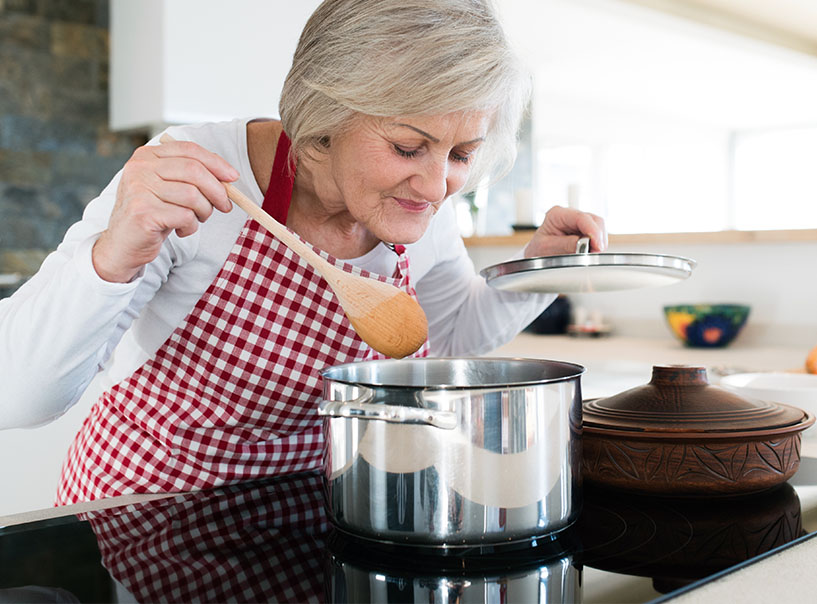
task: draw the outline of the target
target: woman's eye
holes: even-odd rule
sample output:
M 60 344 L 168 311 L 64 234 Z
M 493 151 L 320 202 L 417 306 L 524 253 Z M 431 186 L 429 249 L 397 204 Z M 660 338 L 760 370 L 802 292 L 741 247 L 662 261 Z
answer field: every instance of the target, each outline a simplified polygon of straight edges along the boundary
M 420 149 L 407 149 L 403 148 L 398 145 L 393 145 L 396 152 L 402 157 L 411 158 L 415 157 L 418 153 Z
M 471 154 L 469 153 L 465 154 L 461 153 L 457 153 L 452 151 L 450 155 L 451 159 L 455 161 L 464 163 L 466 164 L 470 162 L 471 158 Z

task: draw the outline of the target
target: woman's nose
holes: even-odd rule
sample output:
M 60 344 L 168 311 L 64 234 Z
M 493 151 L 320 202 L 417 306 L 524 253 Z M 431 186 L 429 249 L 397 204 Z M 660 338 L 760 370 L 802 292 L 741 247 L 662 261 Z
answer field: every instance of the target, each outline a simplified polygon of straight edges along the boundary
M 415 191 L 419 195 L 426 201 L 434 203 L 441 201 L 446 198 L 448 187 L 448 163 L 447 158 L 444 160 L 429 157 L 426 161 L 422 162 L 422 166 L 413 177 L 411 184 Z

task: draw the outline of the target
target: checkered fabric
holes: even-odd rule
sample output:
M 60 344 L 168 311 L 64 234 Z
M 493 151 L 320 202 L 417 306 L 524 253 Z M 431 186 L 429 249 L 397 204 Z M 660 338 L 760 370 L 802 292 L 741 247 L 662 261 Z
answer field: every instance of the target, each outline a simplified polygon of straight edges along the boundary
M 139 602 L 324 602 L 324 551 L 329 525 L 324 513 L 320 474 L 287 477 L 252 485 L 239 485 L 204 491 L 119 509 L 91 513 L 86 516 L 96 536 L 104 566 Z
M 320 371 L 327 366 L 382 357 L 357 336 L 329 286 L 307 263 L 249 219 L 219 274 L 185 320 L 146 364 L 105 394 L 95 404 L 68 452 L 58 489 L 57 506 L 134 492 L 171 492 L 195 490 L 277 474 L 300 472 L 320 466 L 325 440 L 316 410 L 321 394 Z M 325 259 L 348 271 L 389 282 L 416 296 L 409 280 L 409 259 L 400 245 L 396 272 L 391 278 L 370 274 L 316 249 Z M 427 356 L 427 342 L 415 355 Z

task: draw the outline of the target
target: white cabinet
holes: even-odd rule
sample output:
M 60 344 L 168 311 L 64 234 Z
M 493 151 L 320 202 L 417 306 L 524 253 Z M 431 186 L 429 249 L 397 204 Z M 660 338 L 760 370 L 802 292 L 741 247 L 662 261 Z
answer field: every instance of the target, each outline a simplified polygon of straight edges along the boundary
M 213 121 L 249 116 L 277 116 L 280 91 L 302 28 L 320 0 L 230 0 L 111 0 L 110 13 L 111 66 L 110 81 L 110 125 L 113 130 L 140 129 L 158 130 L 168 124 Z

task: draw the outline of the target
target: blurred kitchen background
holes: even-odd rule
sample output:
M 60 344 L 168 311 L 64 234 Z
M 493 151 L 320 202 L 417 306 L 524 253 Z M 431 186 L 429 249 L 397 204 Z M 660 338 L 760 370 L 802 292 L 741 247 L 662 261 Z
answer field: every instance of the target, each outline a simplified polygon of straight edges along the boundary
M 521 135 L 519 161 L 509 177 L 468 199 L 456 198 L 463 234 L 478 269 L 505 259 L 522 246 L 531 233 L 512 227 L 541 221 L 548 208 L 559 203 L 595 212 L 607 218 L 613 251 L 643 251 L 691 256 L 700 263 L 688 282 L 650 292 L 595 294 L 570 300 L 624 335 L 668 337 L 661 309 L 664 304 L 688 302 L 736 302 L 753 306 L 743 341 L 807 344 L 817 341 L 817 61 L 817 4 L 808 0 L 503 0 L 498 2 L 508 28 L 535 75 L 535 95 Z M 246 115 L 277 116 L 277 98 L 299 31 L 318 1 L 219 0 L 0 0 L 0 296 L 8 295 L 31 273 L 135 148 L 167 124 L 222 119 Z

